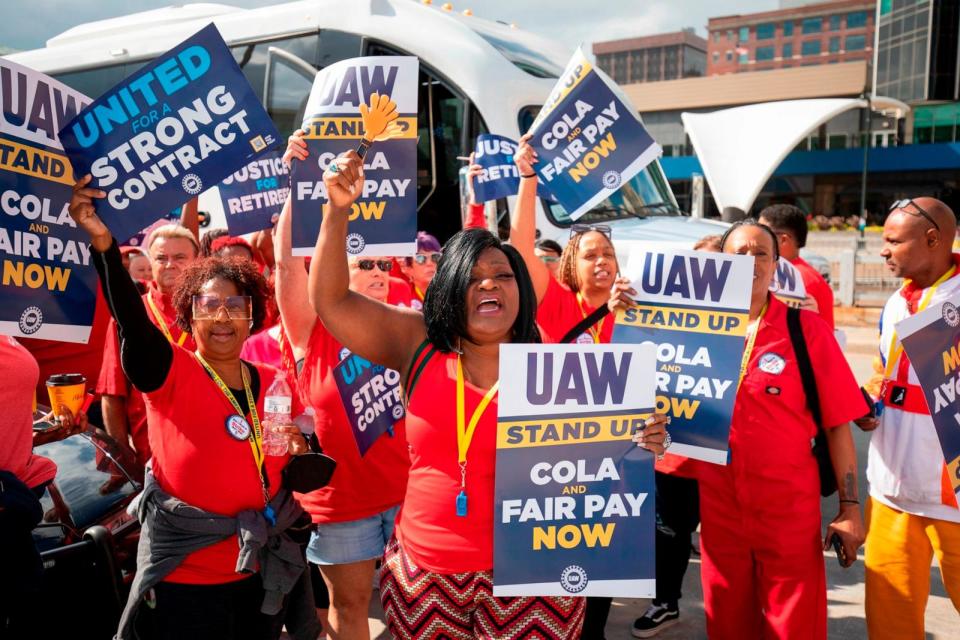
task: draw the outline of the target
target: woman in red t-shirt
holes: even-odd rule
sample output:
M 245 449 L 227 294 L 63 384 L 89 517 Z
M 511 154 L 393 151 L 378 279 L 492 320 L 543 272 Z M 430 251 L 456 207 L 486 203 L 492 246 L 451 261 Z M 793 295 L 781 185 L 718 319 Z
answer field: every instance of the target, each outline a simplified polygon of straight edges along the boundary
M 510 243 L 519 251 L 530 274 L 538 302 L 537 321 L 544 333 L 544 342 L 559 342 L 566 333 L 599 307 L 606 305 L 611 298 L 619 298 L 622 293 L 630 291 L 628 279 L 617 277 L 619 268 L 611 236 L 611 228 L 606 225 L 573 225 L 568 243 L 561 254 L 558 277 L 554 278 L 548 268 L 535 252 L 536 231 L 535 218 L 537 175 L 533 168 L 538 157 L 529 144 L 530 134 L 521 137 L 514 159 L 521 177 L 516 209 L 511 222 Z M 606 316 L 573 340 L 578 343 L 610 343 L 615 318 Z
M 270 293 L 266 283 L 250 262 L 210 258 L 194 263 L 181 276 L 173 300 L 180 329 L 190 332 L 198 347 L 195 354 L 171 343 L 150 320 L 133 282 L 123 269 L 117 242 L 95 212 L 94 200 L 107 194 L 89 186 L 89 174 L 76 183 L 69 209 L 72 219 L 91 236 L 92 260 L 122 341 L 121 355 L 124 369 L 134 387 L 144 394 L 152 455 L 139 510 L 143 528 L 138 556 L 138 570 L 117 637 L 132 638 L 141 602 L 148 599 L 153 637 L 174 640 L 197 637 L 242 637 L 270 639 L 279 637 L 284 619 L 276 614 L 296 580 L 297 561 L 285 532 L 302 512 L 282 485 L 281 472 L 291 457 L 266 451 L 260 417 L 264 415 L 264 395 L 277 372 L 269 366 L 245 362 L 238 357 L 246 337 L 262 326 Z M 308 445 L 295 425 L 277 427 L 291 454 L 305 453 Z M 269 565 L 277 582 L 260 580 Z M 282 554 L 285 567 L 277 570 L 276 554 Z
M 350 290 L 349 264 L 345 258 L 348 215 L 363 183 L 362 160 L 352 151 L 337 157 L 323 175 L 328 197 L 309 279 L 310 301 L 330 333 L 356 354 L 399 371 L 405 380 L 414 372 L 419 381 L 408 399 L 407 422 L 412 464 L 402 511 L 398 517 L 396 537 L 387 548 L 381 573 L 381 598 L 391 634 L 397 638 L 517 638 L 536 625 L 543 638 L 579 638 L 584 600 L 575 597 L 527 598 L 497 598 L 492 595 L 493 515 L 499 344 L 511 342 L 540 342 L 535 322 L 535 298 L 529 276 L 518 253 L 483 229 L 462 230 L 448 242 L 424 301 L 423 313 L 391 307 Z M 659 416 L 645 432 L 647 448 L 661 454 L 665 419 Z M 462 456 L 457 441 L 458 413 L 476 426 Z

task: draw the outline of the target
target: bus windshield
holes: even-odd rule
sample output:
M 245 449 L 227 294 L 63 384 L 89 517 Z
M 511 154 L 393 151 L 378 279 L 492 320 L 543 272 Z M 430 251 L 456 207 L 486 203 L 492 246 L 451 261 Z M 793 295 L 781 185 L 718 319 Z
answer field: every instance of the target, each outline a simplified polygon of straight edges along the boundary
M 505 29 L 496 29 L 483 25 L 474 23 L 469 26 L 480 36 L 491 45 L 512 64 L 525 72 L 538 78 L 558 79 L 562 74 L 566 60 L 559 57 L 560 51 L 554 52 L 558 55 L 551 55 L 546 51 L 549 44 L 538 38 L 536 42 L 537 48 L 533 48 L 515 37 Z M 526 36 L 531 37 L 528 32 Z

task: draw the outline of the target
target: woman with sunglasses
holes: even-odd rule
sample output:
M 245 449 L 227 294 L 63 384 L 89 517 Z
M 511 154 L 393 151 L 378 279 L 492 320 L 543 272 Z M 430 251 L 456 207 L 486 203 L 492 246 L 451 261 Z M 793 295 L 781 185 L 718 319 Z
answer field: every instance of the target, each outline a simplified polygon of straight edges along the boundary
M 277 428 L 287 438 L 289 454 L 265 455 L 263 447 L 264 394 L 277 372 L 271 367 L 241 361 L 239 354 L 246 338 L 263 324 L 269 291 L 264 279 L 249 262 L 208 258 L 190 265 L 183 273 L 173 297 L 179 328 L 192 334 L 197 346 L 196 354 L 169 342 L 150 320 L 131 279 L 124 273 L 117 242 L 97 215 L 94 202 L 107 194 L 90 186 L 89 174 L 75 184 L 69 210 L 72 219 L 91 236 L 92 259 L 122 342 L 122 362 L 127 376 L 145 398 L 152 457 L 138 511 L 142 525 L 137 573 L 117 637 L 132 638 L 139 620 L 154 638 L 177 640 L 196 637 L 271 639 L 280 636 L 284 598 L 307 568 L 298 547 L 284 533 L 303 513 L 281 482 L 281 472 L 292 454 L 306 453 L 307 443 L 294 424 Z
M 365 452 L 361 452 L 344 404 L 351 402 L 340 395 L 335 367 L 351 354 L 327 329 L 308 300 L 307 275 L 303 258 L 292 256 L 291 205 L 288 199 L 278 222 L 275 237 L 276 280 L 277 298 L 282 320 L 298 363 L 302 363 L 298 380 L 304 402 L 313 408 L 316 437 L 324 452 L 337 460 L 337 468 L 329 484 L 320 490 L 298 496 L 300 503 L 310 515 L 315 526 L 307 550 L 307 560 L 318 566 L 330 596 L 327 623 L 334 637 L 344 639 L 369 638 L 368 611 L 376 564 L 393 532 L 394 521 L 405 491 L 409 462 L 403 419 L 396 421 L 390 431 L 376 438 Z M 347 260 L 349 290 L 371 301 L 388 305 L 388 274 L 393 263 L 390 259 L 352 256 Z M 310 270 L 324 269 L 313 261 Z M 325 608 L 325 602 L 317 602 L 317 609 Z
M 411 460 L 410 476 L 394 539 L 387 547 L 381 572 L 381 597 L 390 633 L 400 639 L 447 637 L 453 640 L 525 637 L 536 624 L 541 638 L 578 639 L 583 615 L 582 598 L 497 598 L 492 596 L 494 485 L 499 347 L 504 342 L 540 342 L 535 323 L 535 294 L 519 253 L 483 229 L 467 229 L 455 235 L 446 245 L 435 276 L 425 295 L 423 312 L 391 307 L 351 291 L 346 249 L 348 215 L 364 181 L 361 159 L 352 151 L 338 157 L 323 174 L 328 196 L 309 281 L 311 303 L 330 333 L 358 355 L 399 371 L 407 393 L 407 431 Z M 664 418 L 658 416 L 644 432 L 645 446 L 655 452 L 662 452 Z
M 630 291 L 628 281 L 617 277 L 619 269 L 613 244 L 611 228 L 606 225 L 572 225 L 570 237 L 560 256 L 556 278 L 552 277 L 550 269 L 536 253 L 535 213 L 537 178 L 533 166 L 539 159 L 528 141 L 532 137 L 528 134 L 521 138 L 514 159 L 521 177 L 516 210 L 511 223 L 510 242 L 522 255 L 534 286 L 538 302 L 537 322 L 545 333 L 544 340 L 558 342 L 569 331 L 598 308 Z M 573 340 L 578 343 L 609 343 L 611 338 L 614 324 L 613 317 L 605 317 Z
M 421 311 L 425 292 L 436 272 L 441 253 L 441 245 L 433 235 L 423 231 L 417 233 L 417 253 L 412 257 L 404 258 L 400 269 L 413 285 L 413 308 Z

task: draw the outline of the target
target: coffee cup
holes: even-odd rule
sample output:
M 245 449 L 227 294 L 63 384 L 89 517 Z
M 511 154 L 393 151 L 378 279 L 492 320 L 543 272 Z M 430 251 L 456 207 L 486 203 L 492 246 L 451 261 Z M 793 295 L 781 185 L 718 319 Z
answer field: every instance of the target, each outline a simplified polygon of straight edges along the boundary
M 51 408 L 55 415 L 59 416 L 61 412 L 61 407 L 67 407 L 75 418 L 83 406 L 86 389 L 86 378 L 81 374 L 71 373 L 69 374 L 55 374 L 50 376 L 46 382 Z

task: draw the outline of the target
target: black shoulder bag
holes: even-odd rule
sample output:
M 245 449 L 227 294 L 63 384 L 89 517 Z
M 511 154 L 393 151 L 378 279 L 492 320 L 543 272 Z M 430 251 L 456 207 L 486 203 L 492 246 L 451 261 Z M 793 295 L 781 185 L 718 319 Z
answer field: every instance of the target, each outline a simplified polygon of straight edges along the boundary
M 609 307 L 605 304 L 599 307 L 585 317 L 565 334 L 559 342 L 559 344 L 563 344 L 571 342 L 591 327 L 601 321 L 610 313 Z

